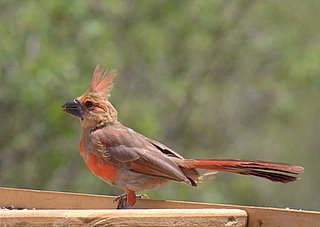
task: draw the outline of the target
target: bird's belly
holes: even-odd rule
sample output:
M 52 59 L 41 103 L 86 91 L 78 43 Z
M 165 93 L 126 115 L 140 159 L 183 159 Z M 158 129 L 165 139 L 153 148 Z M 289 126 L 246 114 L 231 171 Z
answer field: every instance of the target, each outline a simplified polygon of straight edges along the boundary
M 104 157 L 100 157 L 93 152 L 89 152 L 89 156 L 84 156 L 86 163 L 90 170 L 98 177 L 107 183 L 122 188 L 127 188 L 134 191 L 141 191 L 147 189 L 151 189 L 163 184 L 167 183 L 170 181 L 167 179 L 155 177 L 141 173 L 134 172 L 129 169 L 118 167 L 115 164 Z
M 123 188 L 124 187 L 133 191 L 142 191 L 146 189 L 153 189 L 160 185 L 162 185 L 167 183 L 170 181 L 167 179 L 161 178 L 135 172 L 128 169 L 121 168 L 119 170 L 117 179 L 115 181 L 115 185 Z
M 91 152 L 90 152 L 88 157 L 85 160 L 87 165 L 92 172 L 97 176 L 101 178 L 105 178 L 111 181 L 114 181 L 117 177 L 118 173 L 118 169 L 114 164 L 110 162 L 106 159 L 102 159 L 98 157 L 95 153 Z

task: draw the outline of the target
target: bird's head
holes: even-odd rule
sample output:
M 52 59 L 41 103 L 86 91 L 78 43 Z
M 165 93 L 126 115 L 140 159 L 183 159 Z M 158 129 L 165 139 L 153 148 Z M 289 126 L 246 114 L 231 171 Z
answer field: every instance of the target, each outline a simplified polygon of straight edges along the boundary
M 67 113 L 80 119 L 83 128 L 97 128 L 102 127 L 106 125 L 116 123 L 117 121 L 117 111 L 108 100 L 113 84 L 113 80 L 117 71 L 113 70 L 107 73 L 107 71 L 103 69 L 103 66 L 97 65 L 93 74 L 92 80 L 89 87 L 85 93 L 81 96 L 70 101 L 66 103 L 62 106 L 62 110 Z

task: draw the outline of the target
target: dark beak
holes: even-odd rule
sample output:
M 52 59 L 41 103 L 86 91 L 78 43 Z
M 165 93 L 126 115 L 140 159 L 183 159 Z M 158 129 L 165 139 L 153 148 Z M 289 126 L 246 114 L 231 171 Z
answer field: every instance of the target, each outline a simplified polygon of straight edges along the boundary
M 67 113 L 73 116 L 80 118 L 82 118 L 82 108 L 80 104 L 77 99 L 74 99 L 66 103 L 62 106 L 62 110 Z

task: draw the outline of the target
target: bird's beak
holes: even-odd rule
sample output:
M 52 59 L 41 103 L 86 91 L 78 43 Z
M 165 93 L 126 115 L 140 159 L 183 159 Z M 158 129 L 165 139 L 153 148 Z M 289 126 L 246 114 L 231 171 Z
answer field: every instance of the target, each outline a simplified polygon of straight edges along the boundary
M 62 108 L 63 111 L 73 116 L 80 118 L 82 118 L 82 108 L 80 104 L 77 99 L 72 99 L 74 100 L 71 100 L 63 105 Z

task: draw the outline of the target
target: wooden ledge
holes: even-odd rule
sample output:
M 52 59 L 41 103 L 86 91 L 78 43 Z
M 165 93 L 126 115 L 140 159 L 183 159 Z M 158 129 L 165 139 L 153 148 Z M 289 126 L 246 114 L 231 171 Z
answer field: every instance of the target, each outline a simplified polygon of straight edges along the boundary
M 74 193 L 55 192 L 34 190 L 5 188 L 0 188 L 0 207 L 11 206 L 18 208 L 37 209 L 35 210 L 10 211 L 0 210 L 2 221 L 7 221 L 10 215 L 16 215 L 29 214 L 33 217 L 37 217 L 37 215 L 44 214 L 45 210 L 53 215 L 67 215 L 70 220 L 81 219 L 81 217 L 74 217 L 68 215 L 73 214 L 75 215 L 78 208 L 79 213 L 92 215 L 97 214 L 103 214 L 101 212 L 113 212 L 114 215 L 128 214 L 131 212 L 137 212 L 141 214 L 149 214 L 146 216 L 140 216 L 141 221 L 148 218 L 154 211 L 172 214 L 178 214 L 174 219 L 176 220 L 184 214 L 190 214 L 194 212 L 202 213 L 199 210 L 191 211 L 197 209 L 211 210 L 210 217 L 218 218 L 214 214 L 219 215 L 219 211 L 214 209 L 231 209 L 244 210 L 248 215 L 248 226 L 251 227 L 261 226 L 265 227 L 282 226 L 319 226 L 320 220 L 320 212 L 286 209 L 245 206 L 201 203 L 174 201 L 165 201 L 146 199 L 138 199 L 133 209 L 127 210 L 105 210 L 108 209 L 115 209 L 117 204 L 112 201 L 117 197 L 111 196 L 93 195 Z M 110 217 L 106 216 L 103 220 L 114 220 L 115 216 Z M 228 219 L 227 225 L 232 226 L 232 218 Z M 223 218 L 219 219 L 225 221 L 226 216 L 231 217 L 230 213 Z M 190 219 L 194 220 L 195 216 L 190 215 Z M 93 219 L 99 220 L 98 217 L 93 216 Z M 204 220 L 209 217 L 201 216 Z M 19 217 L 20 221 L 26 217 Z M 70 213 L 67 212 L 66 209 L 70 209 Z M 190 213 L 185 209 L 191 209 Z M 50 220 L 55 220 L 54 216 Z M 158 226 L 163 224 L 158 222 Z M 90 211 L 87 209 L 95 209 Z M 83 216 L 85 220 L 87 216 Z M 179 221 L 175 224 L 179 225 Z M 233 215 L 234 218 L 238 216 Z M 221 212 L 227 212 L 222 210 Z
M 0 225 L 5 226 L 68 226 L 72 225 L 77 226 L 94 226 L 98 225 L 115 226 L 220 226 L 229 226 L 240 227 L 247 226 L 247 214 L 244 210 L 230 209 L 152 209 L 144 210 L 137 209 L 133 210 L 12 210 L 0 211 Z

